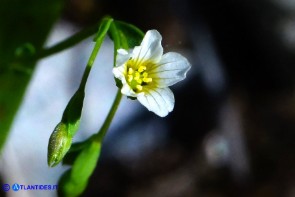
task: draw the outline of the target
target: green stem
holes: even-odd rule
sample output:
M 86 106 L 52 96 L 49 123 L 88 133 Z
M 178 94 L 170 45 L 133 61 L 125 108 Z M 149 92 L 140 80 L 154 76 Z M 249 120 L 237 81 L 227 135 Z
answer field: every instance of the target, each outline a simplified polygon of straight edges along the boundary
M 85 94 L 85 88 L 87 80 L 99 50 L 106 35 L 111 24 L 113 20 L 112 18 L 105 17 L 101 22 L 97 35 L 95 39 L 96 42 L 88 61 L 81 81 L 78 89 L 72 97 L 65 110 L 64 111 L 62 118 L 62 122 L 68 125 L 68 131 L 69 135 L 74 136 L 78 129 L 80 121 L 83 105 Z
M 110 27 L 110 33 L 113 39 L 114 45 L 114 58 L 113 63 L 114 61 L 114 67 L 116 64 L 117 50 L 119 49 L 121 45 L 120 38 L 118 31 L 116 27 L 115 23 L 111 23 L 113 24 Z
M 89 75 L 91 69 L 95 60 L 99 50 L 106 35 L 108 31 L 113 20 L 112 18 L 104 18 L 102 22 L 96 38 L 96 42 L 91 54 L 87 63 L 78 91 L 84 91 L 87 79 Z
M 103 139 L 108 129 L 109 128 L 115 114 L 117 110 L 120 103 L 122 96 L 122 94 L 119 88 L 118 91 L 116 95 L 115 99 L 109 112 L 101 128 L 98 133 L 97 133 L 93 136 L 93 140 L 97 142 L 102 142 Z
M 92 35 L 93 35 L 97 32 L 98 24 L 96 24 L 83 30 L 77 33 L 65 40 L 49 48 L 42 49 L 41 51 L 36 53 L 36 54 L 33 58 L 36 60 L 44 58 L 54 54 L 62 51 L 75 45 L 81 41 L 87 38 Z

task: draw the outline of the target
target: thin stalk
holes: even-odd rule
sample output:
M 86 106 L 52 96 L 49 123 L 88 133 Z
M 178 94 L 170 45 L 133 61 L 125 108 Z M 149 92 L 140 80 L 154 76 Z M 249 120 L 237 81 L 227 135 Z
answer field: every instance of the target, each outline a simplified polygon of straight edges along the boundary
M 52 55 L 56 53 L 60 52 L 73 46 L 77 44 L 83 40 L 93 35 L 97 32 L 99 23 L 92 26 L 87 28 L 86 28 L 63 41 L 49 48 L 42 49 L 41 51 L 36 53 L 37 54 L 32 57 L 36 60 L 44 58 Z
M 92 139 L 97 142 L 101 143 L 108 130 L 115 114 L 117 110 L 120 103 L 122 96 L 122 94 L 119 88 L 118 91 L 116 95 L 115 99 L 109 112 L 100 130 L 94 135 Z
M 92 52 L 87 63 L 83 76 L 81 81 L 80 86 L 78 91 L 84 91 L 86 83 L 88 77 L 95 60 L 99 50 L 106 35 L 108 31 L 113 20 L 112 18 L 105 18 L 99 30 L 96 38 L 96 42 Z

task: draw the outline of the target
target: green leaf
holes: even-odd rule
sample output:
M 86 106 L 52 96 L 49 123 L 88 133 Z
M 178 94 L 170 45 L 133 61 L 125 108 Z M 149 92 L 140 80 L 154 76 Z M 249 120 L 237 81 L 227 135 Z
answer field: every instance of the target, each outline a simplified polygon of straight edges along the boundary
M 144 34 L 140 29 L 133 25 L 120 21 L 114 20 L 110 28 L 109 33 L 110 38 L 114 41 L 114 48 L 115 56 L 116 58 L 117 50 L 121 48 L 122 48 L 127 50 L 136 46 L 139 46 L 144 36 Z
M 16 58 L 27 58 L 33 56 L 36 52 L 36 50 L 34 46 L 30 43 L 25 43 L 19 47 L 15 50 L 15 54 Z
M 62 117 L 62 122 L 67 125 L 68 133 L 73 137 L 79 128 L 82 111 L 84 98 L 85 96 L 84 90 L 78 90 L 73 96 L 67 105 Z
M 69 197 L 75 197 L 80 195 L 85 189 L 87 185 L 89 178 L 93 172 L 96 166 L 100 153 L 101 147 L 101 143 L 94 141 L 89 142 L 86 146 L 85 145 L 75 160 L 73 165 L 71 169 L 64 173 L 59 182 L 59 194 L 60 196 Z
M 139 46 L 144 36 L 144 32 L 137 27 L 131 24 L 124 22 L 120 21 L 116 21 L 115 23 L 117 27 L 121 33 L 122 34 L 126 37 L 128 44 L 129 48 L 134 48 L 135 46 Z
M 1 27 L 0 34 L 0 151 L 5 142 L 15 115 L 22 101 L 26 89 L 35 68 L 36 61 L 30 62 L 16 62 L 15 55 L 16 49 L 26 43 L 31 43 L 37 51 L 42 47 L 52 27 L 56 20 L 60 15 L 63 6 L 64 0 L 24 0 L 1 0 L 0 5 L 0 11 L 1 15 L 0 20 Z
M 70 149 L 66 155 L 65 156 L 62 162 L 64 166 L 65 165 L 73 165 L 74 162 L 83 149 L 90 143 L 91 143 L 91 137 L 82 142 L 79 142 L 73 143 Z

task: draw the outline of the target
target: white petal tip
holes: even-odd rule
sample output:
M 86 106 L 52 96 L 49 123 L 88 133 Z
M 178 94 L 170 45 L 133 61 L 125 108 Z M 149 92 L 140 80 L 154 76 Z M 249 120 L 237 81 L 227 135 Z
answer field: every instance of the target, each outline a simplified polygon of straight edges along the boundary
M 119 54 L 126 55 L 128 54 L 128 51 L 124 49 L 118 49 L 117 51 Z
M 137 99 L 138 99 L 140 103 L 144 105 L 148 110 L 153 112 L 157 115 L 161 117 L 165 117 L 166 116 L 173 110 L 175 101 L 174 98 L 174 96 L 172 92 L 169 88 L 161 88 L 159 89 L 151 90 L 147 93 L 138 95 Z

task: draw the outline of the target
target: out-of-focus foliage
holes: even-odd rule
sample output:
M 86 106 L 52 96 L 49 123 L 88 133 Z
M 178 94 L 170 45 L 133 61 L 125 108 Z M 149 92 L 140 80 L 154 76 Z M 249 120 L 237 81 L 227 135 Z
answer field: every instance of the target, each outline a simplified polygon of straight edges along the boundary
M 0 5 L 0 22 L 1 26 L 0 35 L 0 149 L 1 149 L 8 135 L 11 124 L 19 106 L 21 103 L 25 90 L 34 70 L 36 61 L 32 60 L 29 60 L 28 56 L 41 49 L 48 34 L 53 24 L 60 15 L 64 2 L 63 0 L 44 0 L 40 1 L 36 0 L 29 0 L 25 1 L 19 0 L 1 0 Z

